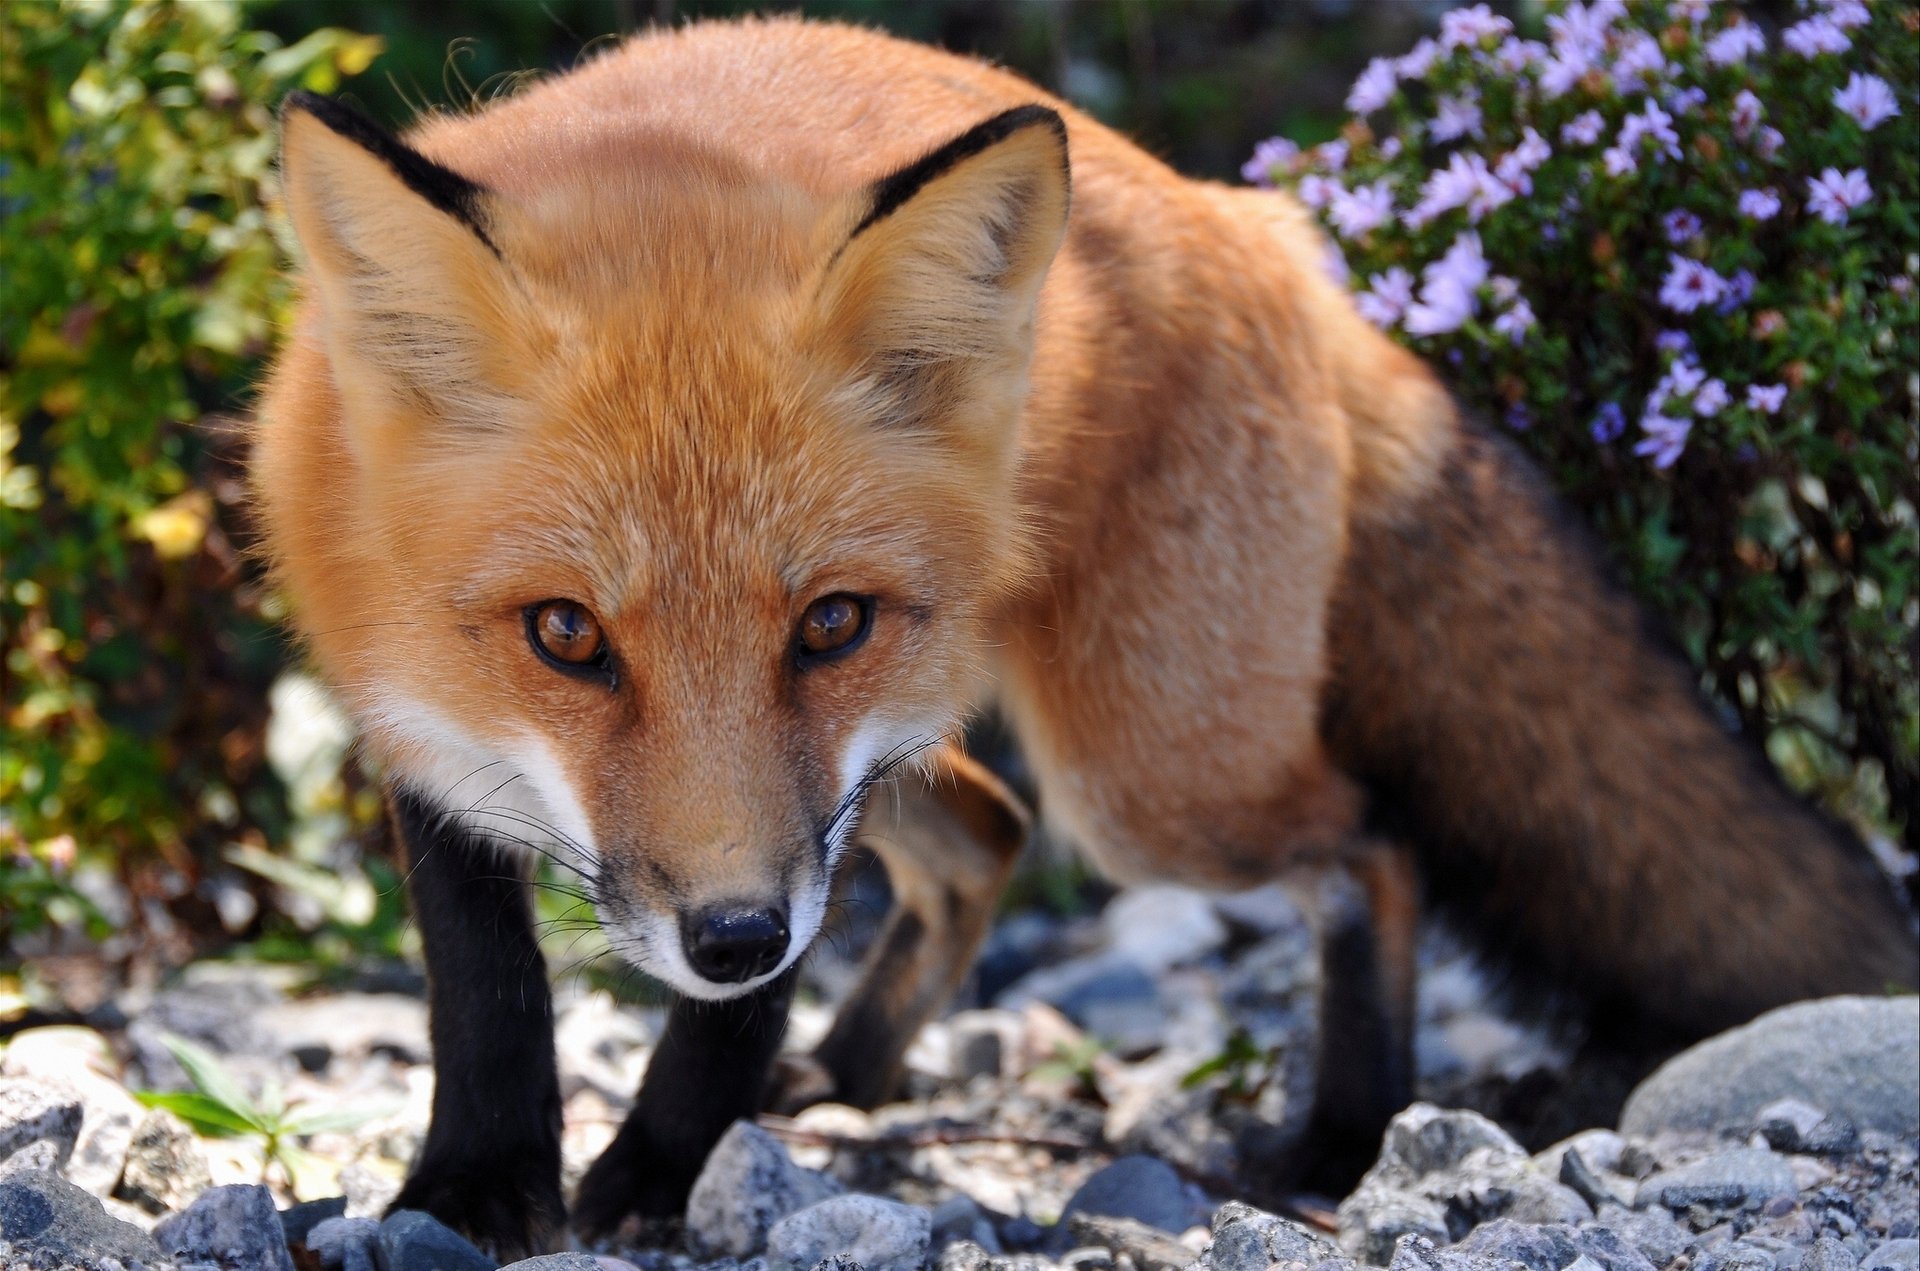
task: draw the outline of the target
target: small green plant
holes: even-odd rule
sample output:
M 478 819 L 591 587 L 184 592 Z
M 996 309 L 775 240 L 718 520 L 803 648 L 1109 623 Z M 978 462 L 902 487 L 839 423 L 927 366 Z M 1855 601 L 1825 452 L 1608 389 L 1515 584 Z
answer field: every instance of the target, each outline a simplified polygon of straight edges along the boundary
M 1221 1096 L 1234 1103 L 1253 1104 L 1279 1076 L 1279 1053 L 1277 1049 L 1261 1047 L 1245 1029 L 1236 1028 L 1229 1036 L 1220 1053 L 1197 1066 L 1182 1078 L 1181 1089 L 1192 1090 L 1221 1080 Z
M 1093 1093 L 1098 1091 L 1096 1063 L 1106 1050 L 1105 1044 L 1094 1036 L 1082 1036 L 1070 1041 L 1061 1041 L 1055 1045 L 1052 1058 L 1034 1066 L 1027 1075 L 1035 1080 L 1072 1086 L 1077 1092 Z
M 302 1103 L 287 1104 L 278 1085 L 270 1082 L 257 1100 L 209 1051 L 183 1038 L 168 1035 L 163 1041 L 196 1089 L 186 1092 L 139 1091 L 136 1096 L 145 1106 L 173 1112 L 199 1133 L 212 1137 L 257 1136 L 263 1144 L 263 1170 L 278 1165 L 293 1196 L 320 1194 L 331 1186 L 331 1170 L 326 1163 L 297 1144 L 295 1140 L 322 1133 L 344 1132 L 391 1113 L 391 1107 L 319 1108 Z

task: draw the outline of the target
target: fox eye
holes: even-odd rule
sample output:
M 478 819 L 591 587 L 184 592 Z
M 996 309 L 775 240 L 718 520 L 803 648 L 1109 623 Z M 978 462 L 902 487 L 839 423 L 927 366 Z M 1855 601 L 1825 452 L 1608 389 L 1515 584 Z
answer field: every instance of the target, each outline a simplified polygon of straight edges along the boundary
M 607 651 L 600 625 L 588 609 L 576 602 L 562 599 L 545 602 L 527 609 L 527 629 L 529 641 L 542 656 L 565 669 L 586 669 L 605 665 Z
M 871 604 L 868 599 L 838 592 L 816 600 L 809 605 L 801 619 L 797 635 L 800 655 L 806 659 L 827 657 L 848 652 L 860 642 L 868 630 Z

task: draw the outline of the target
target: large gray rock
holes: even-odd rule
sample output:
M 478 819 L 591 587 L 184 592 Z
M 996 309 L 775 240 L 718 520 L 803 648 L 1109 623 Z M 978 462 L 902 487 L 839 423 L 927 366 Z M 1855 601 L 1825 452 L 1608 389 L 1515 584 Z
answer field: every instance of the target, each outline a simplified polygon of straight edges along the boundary
M 82 1108 L 81 1124 L 60 1168 L 68 1180 L 99 1196 L 108 1195 L 119 1177 L 133 1133 L 146 1111 L 117 1080 L 118 1068 L 106 1039 L 93 1030 L 66 1025 L 27 1030 L 12 1039 L 0 1053 L 0 1076 L 29 1078 L 45 1083 L 65 1097 L 76 1099 Z
M 1193 1225 L 1193 1209 L 1180 1176 L 1166 1162 L 1146 1155 L 1127 1155 L 1096 1172 L 1071 1196 L 1062 1213 L 1063 1220 L 1079 1213 L 1132 1219 L 1176 1234 Z
M 1920 996 L 1891 998 L 1841 997 L 1789 1005 L 1692 1047 L 1654 1071 L 1629 1097 L 1620 1121 L 1623 1134 L 1645 1137 L 1663 1131 L 1700 1131 L 1745 1134 L 1755 1128 L 1763 1109 L 1781 1099 L 1794 1099 L 1866 1129 L 1907 1138 L 1920 1134 Z
M 1478 1227 L 1457 1247 L 1462 1251 L 1520 1264 L 1530 1271 L 1563 1271 L 1583 1256 L 1605 1271 L 1653 1271 L 1653 1263 L 1638 1249 L 1616 1234 L 1591 1225 L 1578 1229 L 1561 1224 L 1525 1224 L 1502 1218 Z
M 25 1078 L 0 1078 L 0 1164 L 32 1144 L 45 1143 L 53 1145 L 54 1168 L 63 1167 L 71 1155 L 79 1135 L 83 1117 L 83 1106 L 78 1097 L 43 1081 Z
M 750 1257 L 762 1251 L 772 1226 L 790 1214 L 838 1194 L 844 1189 L 833 1179 L 795 1164 L 777 1139 L 744 1119 L 731 1126 L 710 1154 L 690 1193 L 686 1217 L 687 1238 L 694 1251 L 704 1257 Z
M 0 1266 L 9 1271 L 158 1271 L 166 1265 L 154 1239 L 134 1226 L 109 1216 L 98 1198 L 53 1173 L 19 1171 L 0 1179 Z
M 1202 1258 L 1209 1271 L 1264 1271 L 1275 1263 L 1311 1265 L 1340 1256 L 1333 1244 L 1304 1226 L 1241 1203 L 1230 1202 L 1217 1210 L 1212 1223 L 1212 1238 Z
M 826 1258 L 850 1259 L 866 1271 L 917 1271 L 925 1265 L 931 1244 L 931 1218 L 926 1209 L 874 1196 L 855 1194 L 832 1197 L 781 1218 L 767 1233 L 767 1260 L 773 1268 L 809 1268 Z
M 375 1244 L 375 1258 L 380 1271 L 495 1271 L 499 1264 L 455 1232 L 425 1212 L 402 1210 L 388 1216 L 380 1225 Z
M 167 1109 L 150 1109 L 133 1134 L 127 1148 L 124 1166 L 113 1195 L 155 1215 L 183 1208 L 212 1185 L 208 1164 L 187 1124 Z
M 1861 1271 L 1920 1271 L 1920 1239 L 1910 1238 L 1900 1238 L 1884 1242 L 1870 1251 L 1861 1263 Z
M 1657 1173 L 1640 1184 L 1636 1205 L 1658 1204 L 1680 1212 L 1699 1204 L 1712 1211 L 1757 1208 L 1775 1197 L 1796 1198 L 1798 1189 L 1791 1165 L 1787 1159 L 1767 1149 L 1744 1148 L 1720 1153 Z
M 207 1190 L 185 1210 L 156 1224 L 153 1235 L 163 1252 L 178 1262 L 217 1267 L 225 1271 L 294 1271 L 277 1208 L 267 1188 L 256 1185 L 227 1185 Z

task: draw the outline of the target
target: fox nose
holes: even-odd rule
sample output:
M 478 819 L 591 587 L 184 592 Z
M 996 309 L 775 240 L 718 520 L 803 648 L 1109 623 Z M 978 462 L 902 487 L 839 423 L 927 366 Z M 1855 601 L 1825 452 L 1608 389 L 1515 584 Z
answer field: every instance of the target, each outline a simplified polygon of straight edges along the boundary
M 738 983 L 763 975 L 778 965 L 788 949 L 789 931 L 784 913 L 775 909 L 752 909 L 740 905 L 714 908 L 683 922 L 683 945 L 691 967 L 704 978 L 715 983 Z

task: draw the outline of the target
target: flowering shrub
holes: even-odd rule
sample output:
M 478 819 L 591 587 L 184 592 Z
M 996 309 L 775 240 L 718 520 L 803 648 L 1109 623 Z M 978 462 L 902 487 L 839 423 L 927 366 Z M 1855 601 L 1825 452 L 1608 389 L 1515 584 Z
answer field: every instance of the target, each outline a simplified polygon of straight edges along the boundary
M 1911 815 L 1920 760 L 1920 689 L 1915 688 L 1917 425 L 1920 421 L 1920 240 L 1920 9 L 1847 0 L 1799 9 L 1776 31 L 1733 4 L 1595 1 L 1551 6 L 1533 39 L 1481 4 L 1451 12 L 1404 57 L 1374 60 L 1353 85 L 1340 138 L 1304 152 L 1280 138 L 1262 145 L 1244 170 L 1251 181 L 1291 188 L 1333 232 L 1364 315 L 1448 372 L 1465 402 L 1492 410 L 1550 470 L 1562 491 L 1600 527 L 1640 594 L 1666 612 L 1712 688 L 1798 784 L 1818 790 L 1837 808 L 1920 841 L 1920 819 Z
M 265 210 L 276 142 L 272 106 L 292 86 L 328 89 L 371 58 L 378 44 L 329 29 L 291 46 L 242 27 L 235 3 L 112 3 L 0 4 L 0 961 L 16 935 L 84 912 L 55 902 L 74 868 L 108 864 L 124 872 L 141 901 L 172 896 L 215 848 L 285 822 L 284 798 L 261 756 L 267 685 L 283 657 L 276 636 L 252 605 L 231 530 L 239 476 L 217 433 L 199 426 L 206 412 L 233 406 L 273 333 L 286 292 Z

